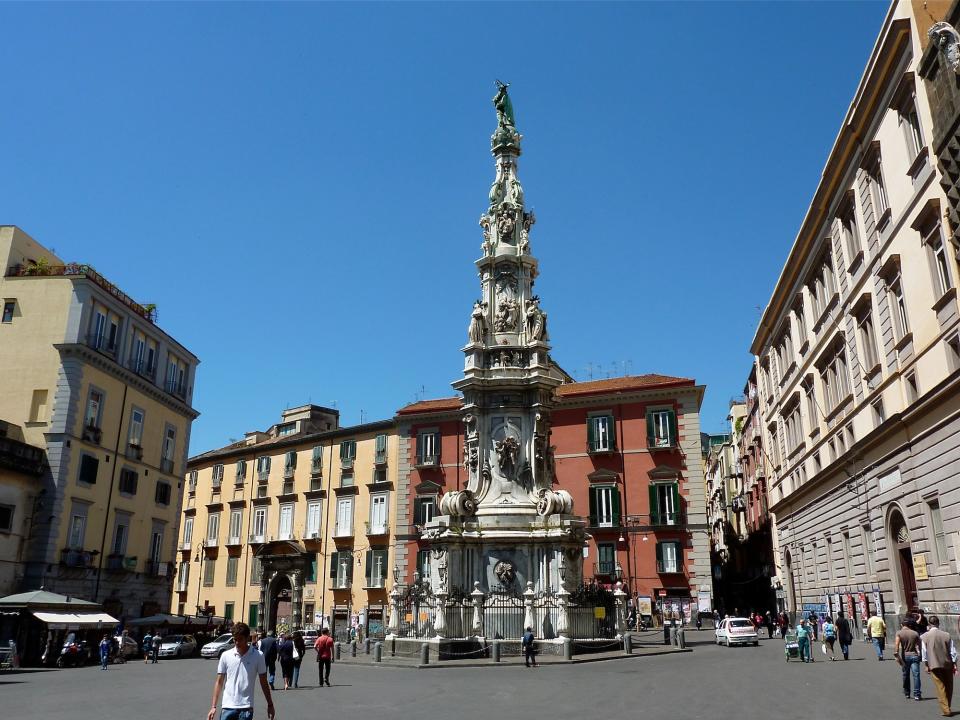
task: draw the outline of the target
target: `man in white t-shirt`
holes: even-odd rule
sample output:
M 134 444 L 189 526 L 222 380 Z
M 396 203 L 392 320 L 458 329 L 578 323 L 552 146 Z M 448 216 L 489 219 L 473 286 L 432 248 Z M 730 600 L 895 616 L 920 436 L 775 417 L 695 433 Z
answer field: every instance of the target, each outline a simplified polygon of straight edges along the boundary
M 267 715 L 270 720 L 274 720 L 275 712 L 267 676 L 266 662 L 262 653 L 250 644 L 250 628 L 244 623 L 235 623 L 233 631 L 235 646 L 221 654 L 218 667 L 211 708 L 207 716 L 208 720 L 214 720 L 221 691 L 223 692 L 222 710 L 220 720 L 252 720 L 253 715 L 255 687 L 257 676 L 267 703 Z

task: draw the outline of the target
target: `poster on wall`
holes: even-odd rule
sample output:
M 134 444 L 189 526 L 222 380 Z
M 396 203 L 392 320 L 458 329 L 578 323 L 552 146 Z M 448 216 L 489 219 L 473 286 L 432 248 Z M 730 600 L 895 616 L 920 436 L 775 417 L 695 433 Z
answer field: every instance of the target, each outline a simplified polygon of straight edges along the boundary
M 637 596 L 637 602 L 638 614 L 644 616 L 652 616 L 652 598 L 648 596 Z
M 835 593 L 833 597 L 834 620 L 836 616 L 844 609 L 840 593 Z
M 865 592 L 857 592 L 857 599 L 860 618 L 865 621 L 869 616 L 867 600 Z
M 883 603 L 882 596 L 881 592 L 879 588 L 875 588 L 873 591 L 874 604 L 877 614 L 882 617 L 884 613 Z
M 702 593 L 698 595 L 698 613 L 703 614 L 708 614 L 712 612 L 712 608 L 711 597 L 709 593 Z
M 853 596 L 849 593 L 845 594 L 846 609 L 848 617 L 851 621 L 855 620 L 856 616 Z

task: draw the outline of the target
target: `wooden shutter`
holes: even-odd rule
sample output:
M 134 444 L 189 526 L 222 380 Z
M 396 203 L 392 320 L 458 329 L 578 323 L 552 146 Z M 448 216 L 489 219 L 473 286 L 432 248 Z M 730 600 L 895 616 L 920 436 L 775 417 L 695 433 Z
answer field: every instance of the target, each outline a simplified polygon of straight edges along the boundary
M 417 437 L 416 454 L 418 463 L 422 462 L 423 456 L 423 434 L 418 432 Z
M 684 563 L 683 552 L 683 547 L 682 543 L 678 542 L 674 542 L 674 552 L 676 560 L 676 572 L 683 572 Z
M 651 524 L 655 525 L 659 525 L 661 522 L 659 510 L 657 487 L 654 483 L 648 486 L 649 496 L 649 503 Z
M 656 556 L 657 572 L 664 572 L 663 551 L 662 543 L 658 542 L 656 546 Z
M 589 514 L 590 518 L 589 523 L 590 526 L 596 526 L 597 520 L 597 508 L 598 504 L 597 499 L 597 488 L 591 487 L 589 493 Z
M 438 432 L 433 433 L 434 443 L 434 455 L 438 463 L 440 458 L 441 452 L 440 433 Z
M 588 452 L 595 451 L 597 443 L 596 436 L 596 419 L 587 417 L 587 448 Z
M 670 441 L 669 445 L 672 447 L 678 445 L 678 440 L 677 421 L 676 412 L 673 410 L 668 410 L 668 424 L 670 436 Z
M 674 522 L 680 523 L 680 514 L 682 510 L 680 502 L 679 483 L 674 483 L 671 487 L 671 492 L 673 497 L 674 517 Z
M 619 488 L 615 487 L 610 489 L 611 497 L 613 527 L 619 527 L 621 524 L 621 508 Z
M 330 566 L 329 575 L 330 579 L 335 580 L 337 577 L 337 572 L 339 565 L 339 551 L 335 551 L 330 554 Z
M 371 549 L 366 551 L 365 562 L 365 586 L 369 587 L 371 585 L 374 550 Z
M 375 449 L 378 451 L 384 451 L 386 448 L 386 434 L 381 434 L 376 436 L 376 444 Z
M 648 447 L 654 447 L 656 443 L 656 438 L 653 413 L 651 411 L 647 411 L 646 415 L 647 429 L 647 435 Z
M 615 420 L 613 415 L 608 415 L 605 420 L 607 424 L 607 435 L 608 439 L 607 444 L 607 448 L 611 450 L 615 449 L 617 445 L 616 438 L 616 427 Z

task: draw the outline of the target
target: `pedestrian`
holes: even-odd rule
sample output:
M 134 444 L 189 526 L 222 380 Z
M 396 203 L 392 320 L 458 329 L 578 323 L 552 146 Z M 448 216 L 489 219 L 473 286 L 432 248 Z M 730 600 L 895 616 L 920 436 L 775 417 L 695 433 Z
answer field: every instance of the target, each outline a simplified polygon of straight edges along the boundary
M 827 616 L 823 626 L 823 635 L 824 645 L 829 651 L 830 661 L 836 661 L 834 646 L 837 638 L 837 629 L 831 616 Z
M 894 656 L 902 671 L 904 697 L 909 700 L 911 696 L 911 675 L 913 679 L 912 697 L 917 701 L 921 700 L 920 677 L 920 664 L 921 660 L 920 643 L 920 636 L 911 626 L 914 620 L 908 616 L 901 621 L 901 627 L 895 635 L 895 641 Z
M 293 688 L 299 688 L 299 678 L 301 665 L 306 651 L 302 631 L 294 631 L 292 639 L 294 645 L 293 662 Z
M 926 633 L 929 628 L 928 618 L 926 617 L 922 608 L 916 608 L 914 615 L 915 619 L 914 630 L 916 630 L 921 636 Z
M 885 647 L 886 627 L 884 620 L 876 612 L 868 619 L 866 628 L 867 632 L 867 637 L 873 642 L 879 662 L 884 659 L 883 655 Z
M 292 685 L 293 671 L 293 656 L 295 649 L 291 636 L 288 632 L 282 635 L 277 651 L 281 667 L 281 672 L 284 683 L 284 691 L 288 690 Z
M 816 643 L 818 636 L 818 632 L 819 620 L 816 613 L 814 611 L 810 611 L 808 618 L 809 622 L 812 632 L 812 642 Z
M 800 623 L 796 629 L 799 654 L 802 662 L 814 662 L 811 650 L 811 643 L 812 631 L 808 618 L 802 617 Z
M 534 635 L 531 627 L 527 626 L 522 639 L 522 646 L 524 654 L 525 666 L 528 667 L 537 667 L 538 665 L 535 658 L 534 639 Z
M 142 649 L 144 656 L 144 660 L 145 664 L 149 662 L 152 653 L 153 639 L 152 631 L 148 629 L 142 640 Z
M 785 637 L 788 631 L 790 624 L 789 617 L 786 612 L 781 612 L 778 617 L 778 624 L 780 632 L 781 637 Z
M 325 685 L 330 688 L 330 679 L 329 681 L 332 657 L 333 641 L 331 637 L 329 627 L 322 627 L 321 633 L 315 642 L 314 647 L 317 653 L 317 657 L 319 676 L 319 688 Z
M 259 650 L 264 656 L 267 669 L 268 681 L 271 689 L 275 689 L 274 685 L 276 672 L 277 648 L 277 641 L 274 635 L 274 631 L 270 630 L 267 635 L 259 641 Z
M 849 623 L 842 610 L 838 614 L 836 625 L 837 629 L 837 635 L 844 661 L 849 659 L 849 650 L 853 640 L 852 630 Z
M 769 609 L 764 616 L 764 623 L 766 627 L 768 634 L 768 639 L 773 639 L 774 623 L 773 618 Z
M 956 672 L 957 654 L 955 645 L 949 634 L 939 628 L 939 618 L 933 615 L 928 618 L 928 630 L 921 638 L 921 660 L 925 665 L 927 673 L 931 675 L 937 692 L 941 712 L 943 716 L 948 717 L 952 715 L 951 708 L 954 676 Z
M 152 649 L 151 658 L 151 664 L 156 664 L 158 661 L 159 653 L 162 643 L 162 637 L 158 631 L 153 637 Z
M 111 641 L 109 635 L 104 634 L 99 646 L 101 667 L 102 670 L 107 670 L 109 661 L 111 646 Z
M 275 713 L 272 697 L 267 680 L 265 660 L 261 652 L 250 644 L 250 629 L 246 623 L 236 623 L 233 628 L 234 647 L 222 653 L 218 662 L 217 677 L 214 688 L 211 708 L 208 713 L 207 720 L 214 720 L 221 691 L 223 691 L 223 699 L 220 720 L 253 720 L 255 686 L 257 677 L 267 704 L 267 718 L 273 720 Z

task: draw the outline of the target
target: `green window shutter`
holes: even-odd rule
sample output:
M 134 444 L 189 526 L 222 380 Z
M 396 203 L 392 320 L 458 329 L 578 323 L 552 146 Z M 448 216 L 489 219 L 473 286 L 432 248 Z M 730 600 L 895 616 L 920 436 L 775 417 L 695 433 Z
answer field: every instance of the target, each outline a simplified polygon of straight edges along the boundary
M 440 433 L 433 433 L 434 439 L 434 452 L 438 462 L 439 462 L 441 452 Z
M 612 450 L 616 448 L 617 444 L 616 439 L 616 427 L 615 420 L 613 415 L 608 415 L 606 418 L 608 437 L 608 448 Z
M 674 542 L 675 549 L 676 565 L 678 572 L 682 572 L 684 564 L 683 559 L 683 549 L 682 544 L 678 542 Z
M 371 575 L 373 563 L 373 556 L 375 551 L 371 550 L 367 550 L 365 557 L 365 585 L 369 587 L 371 582 Z
M 330 564 L 329 577 L 332 579 L 336 579 L 337 575 L 337 569 L 339 565 L 339 551 L 334 551 L 330 556 Z
M 386 448 L 386 435 L 381 434 L 376 436 L 376 450 L 383 452 Z
M 345 459 L 348 455 L 348 441 L 343 441 L 340 445 L 340 460 Z
M 248 616 L 248 625 L 253 628 L 258 627 L 258 617 L 259 607 L 257 603 L 251 603 L 249 607 Z
M 649 496 L 649 503 L 651 524 L 656 525 L 660 525 L 660 515 L 659 511 L 657 487 L 654 483 L 648 486 Z
M 648 447 L 654 447 L 656 442 L 654 420 L 653 413 L 648 410 L 646 414 L 647 430 L 647 435 Z
M 597 430 L 596 425 L 597 421 L 596 418 L 588 418 L 587 421 L 588 447 L 588 451 L 592 451 L 596 450 L 597 444 L 597 438 L 596 440 Z
M 679 485 L 678 483 L 674 483 L 671 487 L 671 491 L 673 499 L 674 517 L 674 522 L 679 522 L 679 515 L 682 509 L 680 504 Z
M 617 527 L 621 525 L 621 508 L 619 488 L 615 487 L 610 489 L 611 490 L 613 525 Z
M 318 558 L 316 553 L 314 553 L 311 562 L 310 576 L 309 578 L 311 582 L 316 582 L 317 578 L 318 566 Z
M 356 441 L 350 441 L 350 457 L 351 459 L 355 459 L 356 455 Z
M 678 445 L 678 436 L 676 412 L 673 410 L 668 410 L 668 421 L 670 436 L 670 447 Z
M 423 455 L 423 434 L 418 433 L 417 438 L 416 450 L 416 454 L 418 462 L 422 461 Z
M 597 521 L 597 508 L 598 504 L 597 499 L 597 488 L 590 488 L 589 495 L 589 511 L 590 519 L 589 523 L 591 526 L 595 526 Z
M 656 556 L 657 572 L 663 572 L 663 550 L 662 543 L 658 542 L 656 546 Z

